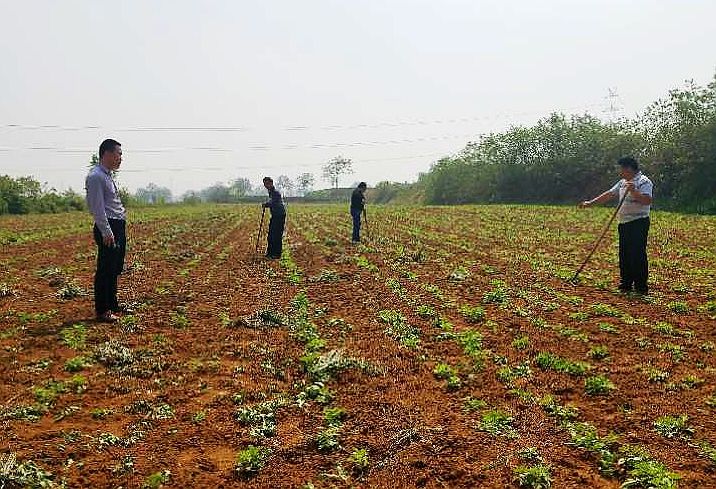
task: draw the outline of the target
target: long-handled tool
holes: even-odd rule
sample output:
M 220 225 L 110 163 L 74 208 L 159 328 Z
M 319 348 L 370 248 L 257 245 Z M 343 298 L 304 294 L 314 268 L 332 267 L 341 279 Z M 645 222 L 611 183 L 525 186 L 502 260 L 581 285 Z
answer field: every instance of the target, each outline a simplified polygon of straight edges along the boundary
M 370 233 L 370 229 L 368 224 L 367 213 L 365 207 L 363 209 L 363 216 L 365 224 L 366 230 L 366 234 L 369 239 L 371 237 Z
M 570 281 L 575 282 L 582 271 L 598 247 L 601 241 L 610 227 L 616 216 L 623 204 L 625 200 L 628 193 L 626 190 L 614 211 L 599 237 L 594 244 L 591 250 L 581 265 Z
M 257 235 L 255 247 L 255 252 L 258 253 L 259 249 L 259 241 L 262 231 L 266 208 L 264 207 L 262 210 L 259 229 Z

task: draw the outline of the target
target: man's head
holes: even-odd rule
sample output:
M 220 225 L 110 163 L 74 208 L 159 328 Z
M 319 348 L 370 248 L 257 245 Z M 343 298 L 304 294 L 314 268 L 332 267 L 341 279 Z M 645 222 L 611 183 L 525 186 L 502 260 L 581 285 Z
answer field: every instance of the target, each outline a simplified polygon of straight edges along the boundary
M 620 173 L 621 177 L 627 180 L 633 179 L 636 174 L 639 170 L 639 165 L 635 158 L 629 156 L 619 158 L 618 163 L 620 167 Z
M 267 176 L 263 178 L 263 184 L 266 189 L 269 190 L 273 189 L 274 187 L 273 179 L 272 178 Z
M 360 182 L 357 187 L 358 190 L 362 192 L 365 192 L 366 188 L 367 190 L 367 186 L 366 182 Z
M 122 159 L 122 153 L 121 144 L 115 140 L 111 139 L 106 139 L 100 144 L 99 151 L 99 155 L 100 163 L 107 169 L 112 171 L 116 170 L 120 167 Z

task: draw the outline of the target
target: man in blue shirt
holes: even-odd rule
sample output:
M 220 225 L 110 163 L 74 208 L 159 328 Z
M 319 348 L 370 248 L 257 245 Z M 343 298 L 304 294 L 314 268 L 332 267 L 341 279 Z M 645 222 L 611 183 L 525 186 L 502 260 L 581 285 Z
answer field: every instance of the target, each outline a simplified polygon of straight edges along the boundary
M 114 314 L 121 311 L 117 298 L 118 276 L 122 273 L 126 249 L 126 213 L 111 173 L 119 169 L 122 159 L 121 144 L 113 139 L 107 139 L 102 142 L 99 148 L 99 163 L 90 170 L 85 183 L 87 205 L 94 218 L 94 239 L 98 248 L 97 265 L 94 281 L 94 297 L 97 320 L 104 322 L 115 322 L 119 318 Z
M 274 186 L 272 177 L 264 177 L 263 180 L 264 187 L 268 190 L 270 200 L 262 204 L 263 208 L 269 208 L 271 213 L 267 238 L 267 249 L 266 256 L 270 259 L 280 259 L 282 252 L 282 240 L 286 217 L 286 209 L 281 195 Z
M 619 289 L 623 292 L 631 292 L 633 288 L 638 294 L 648 294 L 648 261 L 646 251 L 648 233 L 650 225 L 649 213 L 652 200 L 653 185 L 650 179 L 641 172 L 637 161 L 631 157 L 622 157 L 618 162 L 621 168 L 621 180 L 608 190 L 595 198 L 581 203 L 580 207 L 588 207 L 598 203 L 604 203 L 614 199 L 625 199 L 618 213 L 620 285 Z

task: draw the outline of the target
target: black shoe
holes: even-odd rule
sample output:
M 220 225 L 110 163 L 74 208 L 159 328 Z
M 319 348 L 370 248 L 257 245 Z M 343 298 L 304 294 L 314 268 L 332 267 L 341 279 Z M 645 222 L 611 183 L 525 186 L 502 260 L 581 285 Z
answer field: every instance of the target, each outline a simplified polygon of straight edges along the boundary
M 133 307 L 128 304 L 121 304 L 111 309 L 112 313 L 117 314 L 134 314 L 135 310 L 135 307 Z
M 629 286 L 620 285 L 618 288 L 619 292 L 628 294 L 632 292 L 632 288 L 633 287 Z
M 648 295 L 648 288 L 636 288 L 635 291 L 636 294 L 645 296 Z
M 99 314 L 97 314 L 96 319 L 97 322 L 108 323 L 116 323 L 119 319 L 117 316 L 112 313 L 112 311 L 106 311 L 106 312 Z

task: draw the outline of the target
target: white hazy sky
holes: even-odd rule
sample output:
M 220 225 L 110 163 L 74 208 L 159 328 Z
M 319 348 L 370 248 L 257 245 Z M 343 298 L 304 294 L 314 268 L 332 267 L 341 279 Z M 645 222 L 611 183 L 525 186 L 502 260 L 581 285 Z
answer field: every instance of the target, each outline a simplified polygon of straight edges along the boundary
M 82 190 L 87 162 L 101 140 L 110 136 L 122 142 L 125 157 L 119 180 L 132 190 L 153 182 L 179 193 L 244 176 L 258 184 L 261 176 L 310 172 L 319 177 L 322 163 L 339 154 L 354 159 L 355 173 L 342 180 L 344 186 L 356 181 L 413 180 L 441 156 L 455 152 L 479 134 L 533 121 L 553 111 L 607 115 L 609 87 L 619 95 L 611 101 L 629 117 L 689 78 L 707 84 L 716 72 L 716 2 L 712 0 L 522 0 L 303 0 L 208 1 L 150 0 L 0 0 L 0 174 L 30 175 L 59 189 Z

